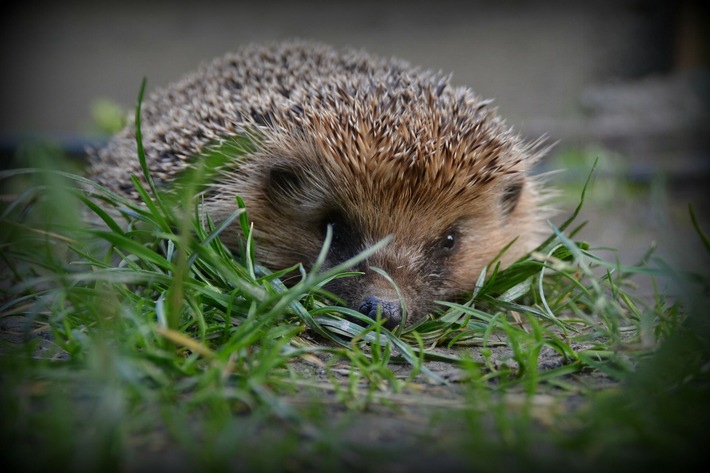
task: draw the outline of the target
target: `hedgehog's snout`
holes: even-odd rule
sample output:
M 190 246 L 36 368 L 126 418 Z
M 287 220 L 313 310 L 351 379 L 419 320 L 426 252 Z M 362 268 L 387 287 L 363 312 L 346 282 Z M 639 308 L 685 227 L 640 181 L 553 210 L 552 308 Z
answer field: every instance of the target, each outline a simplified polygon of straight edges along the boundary
M 358 311 L 374 320 L 376 320 L 378 308 L 379 307 L 382 318 L 386 319 L 384 326 L 390 329 L 394 328 L 402 322 L 402 314 L 400 302 L 397 300 L 386 300 L 373 296 L 368 296 L 359 307 Z

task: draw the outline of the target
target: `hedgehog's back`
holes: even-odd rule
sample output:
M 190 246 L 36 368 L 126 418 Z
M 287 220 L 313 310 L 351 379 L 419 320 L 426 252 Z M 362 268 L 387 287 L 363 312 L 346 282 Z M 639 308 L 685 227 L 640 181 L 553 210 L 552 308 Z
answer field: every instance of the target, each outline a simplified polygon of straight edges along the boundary
M 420 75 L 422 80 L 432 78 L 430 74 L 412 69 L 403 61 L 377 58 L 360 51 L 350 50 L 342 53 L 322 44 L 306 42 L 292 42 L 269 46 L 253 45 L 213 61 L 168 87 L 153 92 L 143 103 L 141 128 L 148 166 L 155 180 L 166 182 L 190 164 L 190 159 L 201 153 L 206 146 L 239 133 L 250 127 L 268 126 L 276 120 L 285 120 L 302 109 L 327 106 L 329 91 L 337 88 L 360 87 L 365 82 L 376 84 L 384 77 Z M 133 119 L 102 149 L 92 153 L 90 174 L 101 184 L 122 193 L 135 196 L 129 175 L 141 175 L 138 163 Z

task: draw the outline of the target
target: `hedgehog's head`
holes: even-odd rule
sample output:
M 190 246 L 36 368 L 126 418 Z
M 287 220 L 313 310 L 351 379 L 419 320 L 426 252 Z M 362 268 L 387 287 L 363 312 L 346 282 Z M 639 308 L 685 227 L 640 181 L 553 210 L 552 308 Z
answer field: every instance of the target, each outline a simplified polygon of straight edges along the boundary
M 462 93 L 443 95 L 434 87 L 413 93 L 379 94 L 377 100 L 367 95 L 345 94 L 332 108 L 315 112 L 301 111 L 297 119 L 290 117 L 287 124 L 270 128 L 262 150 L 231 178 L 246 203 L 254 224 L 260 260 L 276 270 L 297 263 L 312 264 L 319 252 L 329 226 L 334 233 L 326 264 L 329 268 L 346 260 L 390 235 L 391 243 L 353 269 L 363 273 L 362 277 L 336 279 L 326 287 L 353 308 L 374 317 L 379 307 L 391 328 L 401 322 L 403 302 L 409 321 L 417 320 L 434 309 L 436 300 L 454 300 L 472 289 L 483 268 L 507 245 L 517 239 L 501 260 L 506 265 L 538 244 L 542 222 L 536 185 L 526 174 L 533 160 L 527 147 L 473 97 Z M 399 296 L 391 283 L 372 267 L 385 271 L 400 290 Z

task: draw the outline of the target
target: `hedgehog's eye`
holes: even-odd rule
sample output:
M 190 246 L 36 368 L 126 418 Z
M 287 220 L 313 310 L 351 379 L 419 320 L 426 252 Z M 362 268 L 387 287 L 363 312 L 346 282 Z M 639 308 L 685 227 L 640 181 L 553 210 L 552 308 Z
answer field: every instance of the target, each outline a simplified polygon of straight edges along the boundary
M 340 212 L 334 211 L 326 214 L 322 221 L 322 229 L 325 236 L 328 226 L 330 226 L 332 230 L 332 234 L 333 242 L 336 243 L 340 241 L 349 234 L 351 233 L 349 226 L 346 220 Z
M 321 227 L 324 238 L 327 233 L 327 228 L 331 226 L 332 236 L 330 250 L 328 256 L 331 262 L 336 263 L 342 262 L 356 255 L 361 247 L 360 238 L 356 229 L 346 217 L 339 211 L 333 211 L 325 214 L 321 222 Z
M 457 237 L 457 233 L 456 229 L 452 228 L 445 233 L 440 237 L 436 243 L 436 250 L 443 255 L 450 254 L 456 247 Z
M 445 235 L 441 242 L 442 246 L 443 249 L 448 250 L 453 250 L 455 246 L 456 242 L 455 235 L 452 233 Z
M 507 216 L 514 210 L 518 203 L 522 192 L 524 181 L 522 177 L 517 177 L 514 181 L 510 183 L 504 188 L 501 200 L 503 214 Z

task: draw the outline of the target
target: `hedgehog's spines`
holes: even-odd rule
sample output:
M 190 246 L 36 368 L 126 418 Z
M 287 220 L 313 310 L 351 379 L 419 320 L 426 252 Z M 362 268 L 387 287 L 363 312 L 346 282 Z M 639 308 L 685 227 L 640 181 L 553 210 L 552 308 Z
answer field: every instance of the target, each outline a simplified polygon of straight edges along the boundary
M 415 316 L 423 315 L 433 300 L 450 298 L 476 281 L 482 268 L 509 242 L 517 238 L 503 262 L 512 261 L 539 243 L 549 214 L 541 184 L 526 174 L 547 148 L 542 139 L 526 144 L 497 114 L 496 110 L 466 87 L 452 86 L 449 75 L 422 70 L 396 59 L 381 59 L 353 49 L 342 53 L 320 44 L 299 41 L 268 46 L 253 45 L 205 64 L 170 87 L 152 92 L 143 104 L 142 129 L 148 167 L 160 181 L 169 181 L 208 153 L 231 151 L 220 146 L 240 135 L 255 145 L 224 164 L 205 193 L 203 209 L 217 221 L 233 213 L 237 194 L 247 203 L 261 262 L 277 270 L 300 262 L 308 266 L 320 251 L 325 221 L 333 214 L 357 237 L 340 238 L 353 247 L 333 249 L 333 257 L 352 255 L 391 234 L 392 243 L 366 263 L 386 269 L 403 289 Z M 131 123 L 92 157 L 91 173 L 102 185 L 132 196 L 130 174 L 139 175 L 133 127 Z M 356 309 L 360 307 L 360 286 L 379 287 L 378 277 L 366 271 L 365 284 L 338 280 L 332 289 Z M 456 258 L 432 259 L 439 252 L 431 250 L 447 228 L 457 228 Z M 239 229 L 229 227 L 221 235 L 228 244 L 240 238 Z

